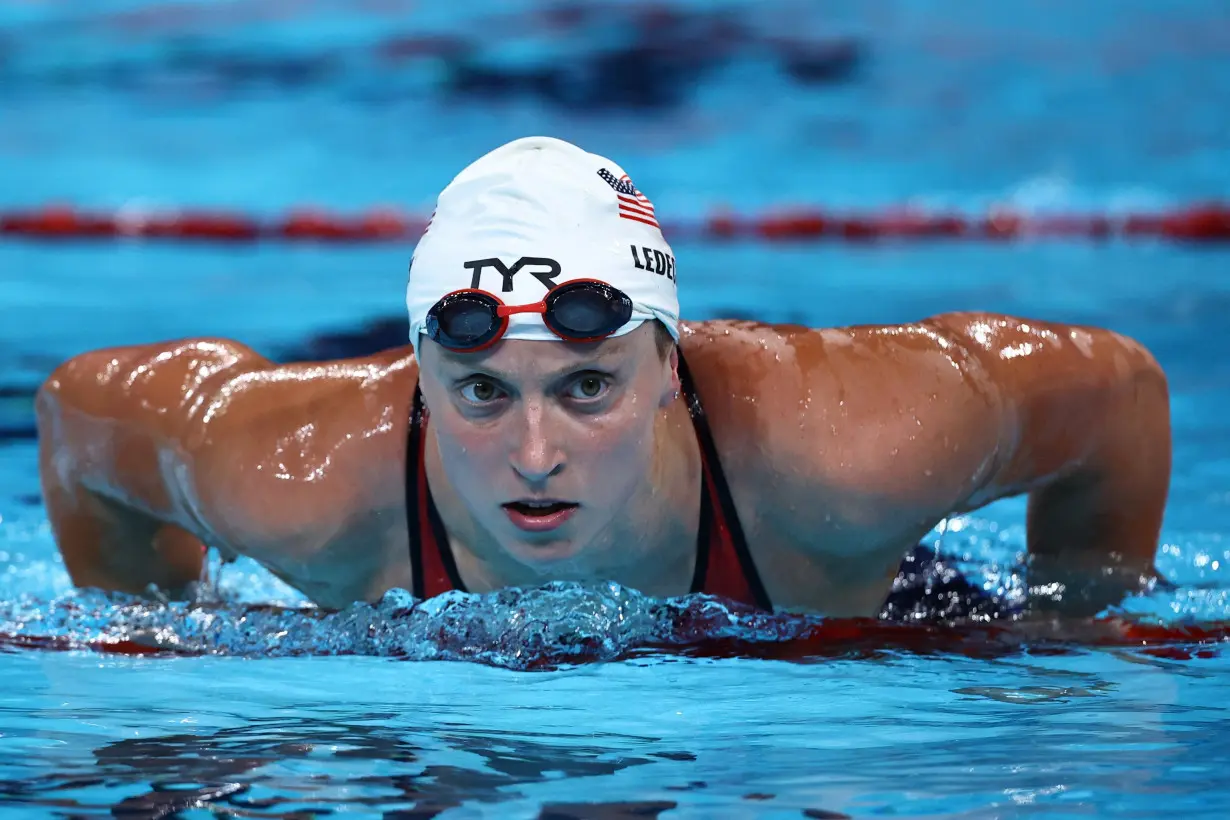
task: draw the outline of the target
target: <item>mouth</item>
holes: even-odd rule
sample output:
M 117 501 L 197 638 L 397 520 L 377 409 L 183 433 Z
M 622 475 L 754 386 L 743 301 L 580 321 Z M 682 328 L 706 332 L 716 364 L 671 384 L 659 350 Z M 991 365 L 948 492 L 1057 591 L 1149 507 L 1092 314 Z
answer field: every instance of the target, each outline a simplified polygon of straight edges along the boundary
M 512 523 L 520 529 L 530 532 L 548 532 L 563 525 L 580 506 L 576 503 L 551 500 L 524 500 L 506 503 L 502 506 Z

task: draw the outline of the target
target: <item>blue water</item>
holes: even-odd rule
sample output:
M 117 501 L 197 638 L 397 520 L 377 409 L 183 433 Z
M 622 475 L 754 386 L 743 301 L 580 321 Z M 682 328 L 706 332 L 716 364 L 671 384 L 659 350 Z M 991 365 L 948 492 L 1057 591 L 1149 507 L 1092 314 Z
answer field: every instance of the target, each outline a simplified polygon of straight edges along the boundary
M 409 615 L 403 596 L 326 617 L 249 561 L 219 569 L 218 584 L 191 606 L 162 607 L 72 590 L 56 553 L 39 498 L 29 393 L 57 362 L 86 348 L 198 335 L 233 336 L 274 357 L 303 353 L 323 334 L 352 332 L 399 312 L 409 247 L 223 246 L 140 243 L 43 244 L 5 239 L 0 253 L 0 632 L 11 637 L 0 664 L 0 811 L 17 816 L 211 816 L 674 817 L 898 816 L 903 817 L 1225 817 L 1230 812 L 1227 660 L 1215 645 L 1200 655 L 993 637 L 922 654 L 909 641 L 721 657 L 689 652 L 679 618 L 708 618 L 701 632 L 771 646 L 808 625 L 744 617 L 697 601 L 653 602 L 630 590 L 566 588 L 440 599 Z M 60 201 L 102 208 L 222 206 L 271 215 L 304 203 L 350 211 L 385 202 L 422 214 L 450 175 L 496 143 L 530 133 L 552 133 L 618 158 L 663 214 L 689 218 L 726 204 L 750 211 L 802 202 L 867 207 L 898 203 L 1115 210 L 1225 198 L 1230 187 L 1230 21 L 1221 2 L 876 2 L 675 4 L 694 16 L 668 33 L 694 61 L 642 77 L 654 102 L 636 106 L 602 84 L 594 57 L 628 41 L 628 6 L 613 6 L 578 30 L 547 27 L 540 4 L 250 1 L 202 3 L 0 3 L 0 209 Z M 1125 600 L 1127 613 L 1172 624 L 1230 619 L 1230 394 L 1228 250 L 1151 242 L 1035 242 L 1019 244 L 766 245 L 675 243 L 687 317 L 741 315 L 819 325 L 910 320 L 945 310 L 982 309 L 1111 327 L 1147 343 L 1170 373 L 1175 443 L 1172 493 L 1157 564 L 1180 588 Z M 379 62 L 371 47 L 396 36 L 475 37 L 483 31 L 484 67 L 508 75 L 568 63 L 575 94 L 566 105 L 523 90 L 490 97 L 450 90 L 447 60 Z M 991 591 L 1019 596 L 1025 505 L 1017 498 L 948 522 L 928 540 Z M 861 59 L 832 81 L 793 79 L 771 40 L 855 42 Z M 182 654 L 139 657 L 79 648 L 120 639 Z M 704 9 L 719 9 L 738 35 L 714 40 Z

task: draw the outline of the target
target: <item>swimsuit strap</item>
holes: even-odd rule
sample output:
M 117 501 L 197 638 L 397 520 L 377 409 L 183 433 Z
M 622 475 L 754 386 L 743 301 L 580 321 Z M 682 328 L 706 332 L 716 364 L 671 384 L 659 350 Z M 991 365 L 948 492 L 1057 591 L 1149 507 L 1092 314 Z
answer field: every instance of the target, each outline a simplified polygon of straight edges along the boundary
M 412 592 L 417 599 L 424 600 L 453 589 L 466 591 L 457 569 L 445 528 L 432 498 L 426 477 L 425 464 L 427 411 L 423 403 L 420 389 L 416 383 L 410 421 L 406 458 L 406 505 L 413 587 Z
M 702 497 L 696 561 L 691 592 L 723 597 L 771 611 L 773 607 L 751 556 L 705 413 L 684 357 L 679 350 L 678 367 L 682 389 L 687 403 L 700 449 L 703 477 Z

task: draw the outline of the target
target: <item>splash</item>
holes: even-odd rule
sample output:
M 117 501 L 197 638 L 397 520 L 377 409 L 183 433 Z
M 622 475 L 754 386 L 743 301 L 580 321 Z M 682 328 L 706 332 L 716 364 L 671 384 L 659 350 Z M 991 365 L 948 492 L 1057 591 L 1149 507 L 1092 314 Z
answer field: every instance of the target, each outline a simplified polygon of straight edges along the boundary
M 927 654 L 993 657 L 1023 653 L 1073 653 L 1099 646 L 1176 660 L 1217 651 L 1230 629 L 1230 552 L 1219 536 L 1188 536 L 1161 546 L 1158 565 L 1174 583 L 1130 597 L 1097 619 L 1059 624 L 1032 621 L 1025 616 L 1024 528 L 995 527 L 976 518 L 947 523 L 943 544 L 919 545 L 904 558 L 888 599 L 878 618 L 848 620 L 789 613 L 769 614 L 703 594 L 657 599 L 614 583 L 584 585 L 564 582 L 478 594 L 451 592 L 423 601 L 402 590 L 391 590 L 380 601 L 335 611 L 320 610 L 248 558 L 227 565 L 211 553 L 210 584 L 182 603 L 74 588 L 54 550 L 46 519 L 36 511 L 5 515 L 0 561 L 8 561 L 0 604 L 0 650 L 78 650 L 146 655 L 214 655 L 258 658 L 355 655 L 419 661 L 471 662 L 516 670 L 545 670 L 598 662 L 743 657 L 812 664 L 836 658 L 874 658 Z
M 1024 652 L 1056 654 L 1093 646 L 1129 648 L 1171 659 L 1211 656 L 1230 633 L 1230 626 L 1220 623 L 1164 625 L 1118 615 L 1063 625 L 1012 619 L 954 622 L 841 619 L 758 611 L 702 594 L 655 600 L 616 584 L 584 585 L 558 582 L 531 589 L 513 588 L 485 594 L 452 592 L 421 602 L 403 590 L 391 590 L 377 604 L 357 604 L 335 613 L 311 607 L 253 605 L 204 600 L 168 604 L 101 592 L 69 593 L 48 601 L 27 597 L 0 604 L 0 644 L 13 648 L 80 649 L 131 654 L 219 655 L 261 657 L 362 655 L 418 661 L 467 661 L 517 670 L 547 670 L 582 664 L 645 657 L 750 657 L 810 663 L 837 657 L 876 657 L 903 653 L 954 654 L 984 658 Z
M 668 644 L 712 633 L 714 637 L 760 636 L 764 615 L 711 599 L 689 603 L 682 599 L 656 600 L 616 584 L 584 585 L 558 582 L 531 589 L 512 588 L 485 594 L 450 592 L 422 602 L 403 590 L 391 590 L 376 604 L 356 604 L 335 613 L 311 607 L 252 605 L 209 600 L 169 603 L 95 591 L 67 593 L 49 601 L 28 597 L 0 605 L 0 633 L 9 645 L 54 648 L 84 648 L 132 653 L 216 654 L 255 657 L 358 655 L 425 660 L 473 661 L 520 670 L 615 659 L 647 645 Z

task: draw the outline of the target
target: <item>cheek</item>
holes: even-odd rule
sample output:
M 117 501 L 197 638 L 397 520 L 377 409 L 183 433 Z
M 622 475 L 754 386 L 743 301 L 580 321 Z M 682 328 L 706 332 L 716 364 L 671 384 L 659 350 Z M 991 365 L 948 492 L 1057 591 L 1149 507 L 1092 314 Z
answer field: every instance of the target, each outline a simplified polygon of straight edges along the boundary
M 625 415 L 600 426 L 593 426 L 579 434 L 582 445 L 573 449 L 570 461 L 585 473 L 589 486 L 610 491 L 615 494 L 622 494 L 625 483 L 640 481 L 653 450 L 653 414 L 638 413 Z
M 498 437 L 460 421 L 433 417 L 432 422 L 435 432 L 445 473 L 454 485 L 463 486 L 471 492 L 478 486 L 488 485 L 495 465 L 502 460 L 506 461 L 506 453 L 501 447 Z M 476 481 L 476 477 L 486 479 Z

